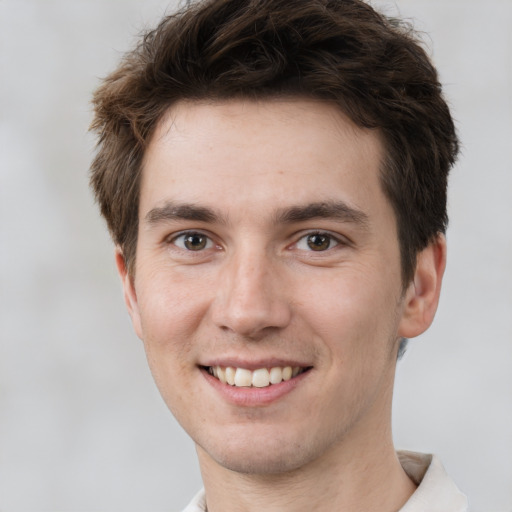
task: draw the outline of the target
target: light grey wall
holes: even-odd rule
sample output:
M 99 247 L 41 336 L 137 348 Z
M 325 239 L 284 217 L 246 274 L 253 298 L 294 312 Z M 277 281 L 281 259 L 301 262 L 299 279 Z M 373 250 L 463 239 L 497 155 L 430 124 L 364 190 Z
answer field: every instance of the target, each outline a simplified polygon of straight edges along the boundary
M 86 131 L 91 118 L 88 100 L 100 77 L 110 71 L 144 25 L 152 25 L 173 3 L 160 0 L 0 0 L 0 511 L 100 511 L 179 510 L 201 484 L 193 447 L 166 409 L 151 380 L 140 343 L 131 330 L 114 269 L 111 244 L 87 187 L 87 173 L 94 143 Z M 394 424 L 397 447 L 436 452 L 461 488 L 469 494 L 475 512 L 512 512 L 512 153 L 512 3 L 508 0 L 401 0 L 395 3 L 380 1 L 386 10 L 415 18 L 417 27 L 431 35 L 425 38 L 441 74 L 463 141 L 463 154 L 451 178 L 449 248 L 449 263 L 438 318 L 430 331 L 413 342 L 398 371 Z

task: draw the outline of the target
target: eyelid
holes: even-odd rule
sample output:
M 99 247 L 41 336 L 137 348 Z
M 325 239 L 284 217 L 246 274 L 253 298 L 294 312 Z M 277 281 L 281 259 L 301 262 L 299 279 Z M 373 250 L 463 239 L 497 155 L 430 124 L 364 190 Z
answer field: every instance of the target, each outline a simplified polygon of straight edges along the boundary
M 317 253 L 319 254 L 328 252 L 333 249 L 339 246 L 347 246 L 351 245 L 351 241 L 346 237 L 338 233 L 334 233 L 328 230 L 313 229 L 305 232 L 300 232 L 297 237 L 295 242 L 291 245 L 296 248 L 300 242 L 310 236 L 319 235 L 329 237 L 336 244 L 323 251 L 315 251 L 311 249 L 300 249 L 308 252 Z
M 186 230 L 179 231 L 166 236 L 164 240 L 165 244 L 174 246 L 179 250 L 188 252 L 192 253 L 196 252 L 198 253 L 203 252 L 207 249 L 211 249 L 213 247 L 219 247 L 219 244 L 215 241 L 213 236 L 204 230 L 198 229 L 184 229 Z M 182 247 L 180 247 L 176 244 L 176 240 L 187 235 L 198 235 L 207 238 L 211 245 L 199 251 L 192 251 Z
M 345 236 L 328 230 L 313 229 L 301 231 L 294 236 L 295 240 L 289 247 L 291 248 L 296 247 L 301 240 L 313 235 L 320 235 L 329 237 L 335 244 L 324 251 L 317 251 L 318 253 L 327 252 L 339 246 L 352 246 L 352 241 Z M 170 234 L 164 237 L 163 244 L 172 245 L 179 250 L 193 253 L 194 251 L 179 247 L 175 242 L 179 238 L 188 235 L 198 235 L 206 237 L 212 245 L 200 251 L 197 251 L 197 253 L 203 252 L 207 249 L 211 249 L 212 247 L 220 249 L 222 247 L 220 243 L 216 241 L 214 236 L 206 230 L 200 229 L 186 229 Z M 312 250 L 307 250 L 307 252 L 316 252 Z

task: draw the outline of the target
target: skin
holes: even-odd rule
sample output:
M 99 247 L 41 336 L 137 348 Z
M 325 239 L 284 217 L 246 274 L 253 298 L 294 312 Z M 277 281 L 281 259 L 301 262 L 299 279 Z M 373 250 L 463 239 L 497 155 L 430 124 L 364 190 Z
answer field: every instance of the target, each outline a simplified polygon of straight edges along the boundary
M 330 104 L 302 99 L 260 101 L 182 102 L 173 106 L 157 128 L 145 154 L 140 195 L 139 234 L 134 275 L 128 274 L 120 248 L 115 255 L 135 333 L 143 340 L 152 374 L 167 405 L 196 444 L 210 511 L 301 510 L 398 510 L 415 489 L 397 461 L 391 437 L 391 406 L 398 339 L 418 335 L 430 325 L 437 307 L 446 254 L 445 241 L 441 235 L 419 255 L 414 279 L 405 289 L 401 281 L 400 258 L 395 215 L 378 181 L 383 153 L 379 132 L 360 129 Z M 249 388 L 238 389 L 236 396 L 227 394 L 203 367 L 217 364 L 252 368 L 287 365 L 308 368 L 279 396 Z M 183 233 L 192 237 L 201 250 L 190 250 Z

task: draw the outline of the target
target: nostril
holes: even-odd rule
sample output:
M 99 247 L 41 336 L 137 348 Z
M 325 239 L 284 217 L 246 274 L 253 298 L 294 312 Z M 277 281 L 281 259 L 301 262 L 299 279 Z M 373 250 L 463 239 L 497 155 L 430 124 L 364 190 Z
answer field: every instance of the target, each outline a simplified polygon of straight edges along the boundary
M 212 317 L 217 326 L 224 331 L 230 331 L 236 334 L 244 337 L 257 339 L 272 333 L 277 329 L 281 329 L 285 327 L 289 324 L 291 318 L 291 314 L 287 304 L 269 300 L 257 306 L 240 303 L 230 304 L 218 309 Z

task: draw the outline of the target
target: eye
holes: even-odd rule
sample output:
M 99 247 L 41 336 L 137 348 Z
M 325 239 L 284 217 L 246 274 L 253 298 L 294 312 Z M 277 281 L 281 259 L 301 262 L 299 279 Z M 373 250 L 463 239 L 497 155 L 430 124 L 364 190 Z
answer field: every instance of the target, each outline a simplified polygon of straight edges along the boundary
M 296 247 L 301 250 L 314 251 L 318 252 L 325 251 L 339 245 L 339 241 L 335 239 L 331 234 L 325 233 L 317 232 L 319 233 L 311 233 L 303 237 L 297 242 Z
M 213 247 L 213 241 L 207 236 L 201 233 L 195 232 L 188 232 L 180 235 L 172 239 L 172 243 L 181 249 L 189 251 L 201 251 Z

